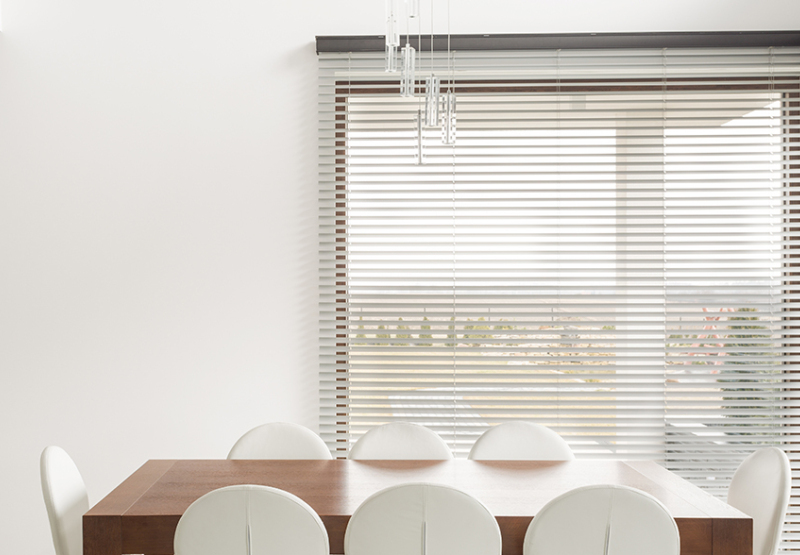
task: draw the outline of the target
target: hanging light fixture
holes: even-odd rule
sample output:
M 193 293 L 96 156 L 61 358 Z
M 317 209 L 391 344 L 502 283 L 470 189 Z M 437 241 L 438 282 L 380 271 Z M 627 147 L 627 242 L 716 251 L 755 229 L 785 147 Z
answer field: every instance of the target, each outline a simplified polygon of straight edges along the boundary
M 397 7 L 397 0 L 386 0 L 385 60 L 385 69 L 388 73 L 397 71 L 397 49 L 400 43 Z
M 447 39 L 447 67 L 450 77 L 447 93 L 442 91 L 440 78 L 434 74 L 433 51 L 434 37 L 431 21 L 431 74 L 425 80 L 425 108 L 419 111 L 416 119 L 417 127 L 417 147 L 415 157 L 418 164 L 423 163 L 422 152 L 422 140 L 423 128 L 441 127 L 442 143 L 450 145 L 455 144 L 456 114 L 455 106 L 456 102 L 451 61 L 449 17 L 449 0 L 447 7 L 448 28 Z M 415 69 L 416 50 L 410 43 L 411 20 L 416 20 L 418 29 L 420 28 L 419 11 L 419 0 L 404 0 L 406 23 L 406 42 L 401 51 L 400 96 L 413 98 L 416 94 Z M 397 50 L 400 45 L 399 23 L 400 13 L 399 0 L 386 0 L 385 68 L 387 72 L 397 72 Z
M 447 0 L 447 67 L 450 79 L 447 93 L 443 96 L 442 119 L 442 143 L 449 145 L 454 145 L 456 138 L 456 100 L 454 88 L 454 75 L 451 50 L 450 45 L 450 0 Z
M 425 114 L 425 125 L 429 127 L 435 127 L 439 126 L 440 86 L 440 81 L 437 76 L 432 75 L 426 78 Z
M 402 49 L 402 67 L 400 83 L 400 93 L 402 97 L 412 97 L 415 93 L 415 82 L 414 78 L 415 66 L 415 50 L 407 41 L 405 46 Z
M 400 94 L 404 97 L 414 96 L 415 55 L 416 51 L 409 41 L 410 33 L 410 20 L 419 18 L 419 0 L 404 0 L 406 16 L 406 43 L 401 50 L 401 63 Z M 400 45 L 399 22 L 399 9 L 398 0 L 386 0 L 386 23 L 385 46 L 385 71 L 392 72 L 397 72 L 397 49 Z
M 453 89 L 452 81 L 451 80 L 449 91 L 443 95 L 442 124 L 442 140 L 443 144 L 454 145 L 456 138 L 456 98 Z
M 415 75 L 415 57 L 416 51 L 411 45 L 409 40 L 411 33 L 411 20 L 419 17 L 419 0 L 405 0 L 406 16 L 406 43 L 402 50 L 402 57 L 403 61 L 400 92 L 402 97 L 412 97 L 415 93 Z

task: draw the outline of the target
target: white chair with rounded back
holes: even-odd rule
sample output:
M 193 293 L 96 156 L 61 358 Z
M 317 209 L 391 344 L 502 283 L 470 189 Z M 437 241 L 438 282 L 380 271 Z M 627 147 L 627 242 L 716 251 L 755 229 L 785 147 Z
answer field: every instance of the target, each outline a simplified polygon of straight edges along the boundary
M 445 460 L 452 459 L 453 455 L 451 450 L 440 436 L 428 428 L 417 424 L 402 422 L 393 422 L 373 428 L 363 435 L 352 447 L 348 455 L 349 460 Z
M 521 421 L 511 421 L 494 426 L 482 434 L 475 442 L 467 458 L 475 460 L 573 460 L 575 457 L 567 442 L 556 432 L 540 424 Z
M 327 532 L 320 518 L 308 504 L 292 494 L 272 487 L 257 485 L 234 485 L 215 490 L 201 497 L 191 504 L 180 518 L 174 534 L 174 555 L 328 555 L 329 548 Z
M 55 446 L 48 446 L 42 453 L 40 459 L 40 469 L 42 490 L 51 529 L 56 555 L 83 555 L 82 520 L 83 514 L 89 510 L 89 504 L 85 484 L 74 462 L 62 448 Z
M 524 539 L 523 555 L 583 555 L 592 554 L 629 555 L 680 555 L 680 542 L 678 529 L 674 519 L 663 505 L 652 496 L 639 490 L 622 486 L 598 485 L 578 488 L 561 495 L 547 503 L 536 515 L 529 526 Z
M 753 555 L 774 555 L 778 550 L 782 528 L 790 497 L 791 483 L 791 471 L 789 459 L 783 451 L 775 447 L 767 447 L 756 451 L 747 457 L 736 470 L 730 485 L 727 501 L 731 505 L 753 518 Z
M 245 433 L 234 445 L 228 455 L 227 459 L 292 459 L 297 460 L 320 459 L 332 459 L 331 452 L 325 443 L 316 433 L 298 424 L 282 422 L 274 422 L 261 425 Z
M 350 519 L 345 534 L 344 547 L 345 555 L 419 555 L 451 553 L 461 555 L 501 555 L 501 534 L 496 520 L 489 510 L 477 499 L 466 493 L 450 486 L 431 484 L 411 484 L 391 487 L 378 492 L 366 499 L 356 510 Z

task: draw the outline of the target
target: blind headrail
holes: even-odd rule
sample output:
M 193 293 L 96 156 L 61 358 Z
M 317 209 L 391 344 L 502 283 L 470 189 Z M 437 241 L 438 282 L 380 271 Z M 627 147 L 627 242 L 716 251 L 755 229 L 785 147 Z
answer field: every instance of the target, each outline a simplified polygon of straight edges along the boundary
M 484 51 L 499 50 L 577 49 L 675 48 L 782 47 L 800 46 L 800 31 L 788 30 L 784 31 L 727 31 L 705 32 L 593 33 L 543 34 L 459 34 L 450 36 L 450 49 L 454 51 L 480 50 Z M 385 47 L 384 35 L 359 35 L 355 36 L 316 36 L 316 53 L 367 52 L 383 52 Z M 418 50 L 431 51 L 431 39 L 434 51 L 447 51 L 448 35 L 411 36 L 408 41 Z M 405 44 L 407 38 L 403 35 L 400 43 Z

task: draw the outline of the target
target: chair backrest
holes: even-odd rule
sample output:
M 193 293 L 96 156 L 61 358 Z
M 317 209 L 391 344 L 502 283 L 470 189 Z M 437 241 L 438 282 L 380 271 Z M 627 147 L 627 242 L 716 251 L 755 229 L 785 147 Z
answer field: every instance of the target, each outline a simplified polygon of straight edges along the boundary
M 179 520 L 174 537 L 174 555 L 328 555 L 329 548 L 327 532 L 319 516 L 309 505 L 294 495 L 272 487 L 256 485 L 234 485 L 215 490 L 201 497 L 190 505 Z
M 42 489 L 51 529 L 56 555 L 83 555 L 82 528 L 82 516 L 89 508 L 88 496 L 84 482 L 74 462 L 62 448 L 55 446 L 48 446 L 42 453 L 40 459 L 40 469 Z
M 452 459 L 453 455 L 451 450 L 440 436 L 428 428 L 417 424 L 401 422 L 394 422 L 379 426 L 368 431 L 353 445 L 348 455 L 348 459 L 359 460 L 445 460 Z
M 783 451 L 775 447 L 767 447 L 756 451 L 747 457 L 740 465 L 736 471 L 731 482 L 727 500 L 729 504 L 753 518 L 753 555 L 774 555 L 778 550 L 782 528 L 790 496 L 791 482 L 791 472 L 789 459 Z
M 521 421 L 511 421 L 494 426 L 482 434 L 474 444 L 469 454 L 469 459 L 478 460 L 573 460 L 575 457 L 567 442 L 558 434 L 549 428 L 539 424 Z
M 228 455 L 227 459 L 293 459 L 297 460 L 314 459 L 331 459 L 332 455 L 329 449 L 322 439 L 314 432 L 298 424 L 282 422 L 275 422 L 261 425 L 245 433 L 234 445 Z
M 584 555 L 592 553 L 614 555 L 679 555 L 680 547 L 679 532 L 674 519 L 658 500 L 646 493 L 629 487 L 608 485 L 580 487 L 557 497 L 549 502 L 536 514 L 526 533 L 523 548 L 523 555 Z
M 451 553 L 461 555 L 501 555 L 501 534 L 496 520 L 491 513 L 480 501 L 464 492 L 450 486 L 412 483 L 387 488 L 372 495 L 359 506 L 351 517 L 346 530 L 344 545 L 345 555 L 418 555 Z

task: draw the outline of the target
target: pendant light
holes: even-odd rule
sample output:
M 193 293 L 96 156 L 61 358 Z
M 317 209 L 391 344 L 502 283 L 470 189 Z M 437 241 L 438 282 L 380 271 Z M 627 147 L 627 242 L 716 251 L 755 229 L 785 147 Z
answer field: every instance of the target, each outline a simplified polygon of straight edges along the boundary
M 450 43 L 450 8 L 448 0 L 447 5 L 447 69 L 450 76 L 447 91 L 442 91 L 440 78 L 434 74 L 433 51 L 434 36 L 432 26 L 433 17 L 431 17 L 431 54 L 430 75 L 425 78 L 425 101 L 424 110 L 419 110 L 416 120 L 417 126 L 417 150 L 415 157 L 418 164 L 422 164 L 422 138 L 423 128 L 441 128 L 442 144 L 455 145 L 456 113 L 456 104 Z M 419 0 L 402 0 L 405 9 L 406 29 L 406 42 L 400 53 L 400 96 L 405 97 L 416 97 L 416 86 L 415 75 L 417 50 L 410 44 L 411 28 L 411 21 L 416 19 L 418 31 L 420 29 Z M 398 54 L 397 50 L 400 45 L 399 23 L 400 15 L 400 0 L 386 0 L 385 68 L 387 72 L 398 72 Z

